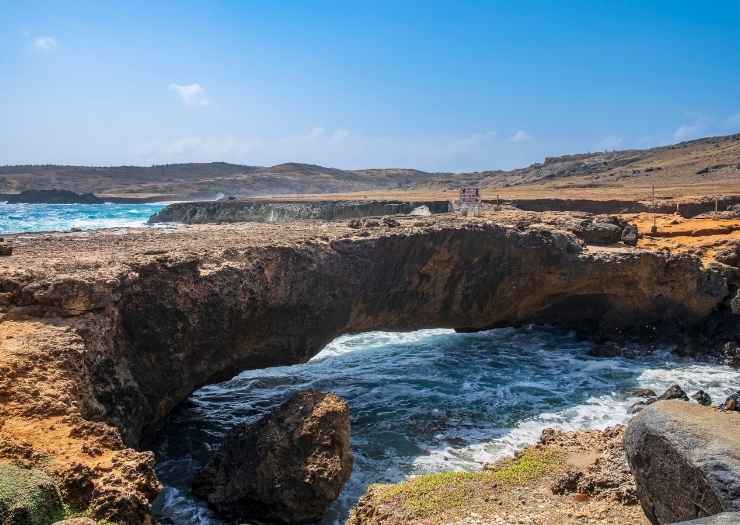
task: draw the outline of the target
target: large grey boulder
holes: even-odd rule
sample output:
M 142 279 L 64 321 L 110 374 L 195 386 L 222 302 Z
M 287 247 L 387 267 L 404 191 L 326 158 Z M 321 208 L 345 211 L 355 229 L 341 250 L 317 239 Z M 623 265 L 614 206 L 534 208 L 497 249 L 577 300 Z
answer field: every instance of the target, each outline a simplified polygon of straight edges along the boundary
M 647 516 L 655 525 L 690 520 L 729 511 L 740 511 L 740 413 L 721 411 L 713 408 L 676 400 L 656 402 L 643 410 L 629 422 L 625 435 L 625 451 L 636 482 L 638 497 Z
M 740 524 L 740 513 L 736 512 L 728 512 L 711 516 L 673 524 L 674 525 L 736 525 Z

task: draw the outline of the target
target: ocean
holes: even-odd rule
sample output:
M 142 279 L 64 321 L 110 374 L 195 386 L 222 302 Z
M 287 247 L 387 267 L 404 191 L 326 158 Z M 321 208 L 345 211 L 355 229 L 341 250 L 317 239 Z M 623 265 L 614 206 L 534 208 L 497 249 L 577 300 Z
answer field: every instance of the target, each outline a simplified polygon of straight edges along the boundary
M 335 392 L 347 400 L 351 409 L 352 445 L 355 461 L 352 477 L 321 525 L 340 525 L 369 483 L 396 482 L 410 475 L 446 470 L 474 470 L 536 442 L 544 428 L 577 429 L 602 428 L 627 421 L 629 406 L 638 400 L 629 393 L 634 388 L 651 388 L 661 393 L 673 384 L 679 384 L 690 394 L 702 388 L 717 402 L 722 401 L 740 381 L 740 370 L 677 358 L 665 350 L 638 358 L 598 358 L 587 355 L 591 345 L 562 330 L 532 327 L 462 334 L 449 330 L 425 330 L 409 333 L 374 332 L 338 338 L 307 364 L 243 372 L 232 380 L 200 389 L 174 411 L 156 442 L 157 472 L 165 487 L 154 507 L 161 524 L 194 525 L 222 525 L 221 521 L 188 491 L 190 482 L 229 429 L 242 421 L 252 421 L 279 405 L 295 392 L 309 388 Z
M 13 233 L 47 231 L 68 231 L 72 228 L 89 229 L 120 227 L 132 227 L 144 225 L 150 216 L 164 207 L 167 203 L 125 204 L 9 204 L 0 202 L 0 235 Z

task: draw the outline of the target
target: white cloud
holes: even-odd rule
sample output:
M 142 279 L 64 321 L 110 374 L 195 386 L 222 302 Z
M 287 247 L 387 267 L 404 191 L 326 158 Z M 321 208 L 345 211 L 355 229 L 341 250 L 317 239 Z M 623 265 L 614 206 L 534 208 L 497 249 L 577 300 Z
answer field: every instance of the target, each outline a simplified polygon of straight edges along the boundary
M 334 144 L 339 143 L 343 141 L 349 137 L 351 133 L 348 129 L 337 129 L 332 133 L 330 138 L 330 142 Z
M 169 90 L 175 92 L 179 97 L 184 105 L 190 107 L 204 107 L 210 105 L 210 100 L 207 95 L 206 89 L 198 83 L 184 84 L 171 83 L 169 86 Z
M 48 52 L 52 51 L 56 49 L 58 45 L 56 39 L 50 36 L 42 36 L 36 37 L 33 41 L 33 45 L 34 49 L 41 51 Z
M 511 138 L 511 142 L 516 143 L 521 143 L 528 142 L 532 140 L 532 136 L 524 130 L 517 130 Z
M 611 135 L 606 137 L 596 145 L 596 151 L 605 151 L 618 149 L 623 143 L 623 138 L 615 135 Z
M 679 141 L 685 141 L 694 138 L 696 138 L 700 135 L 703 128 L 700 124 L 685 124 L 680 126 L 674 131 L 673 136 L 674 140 Z

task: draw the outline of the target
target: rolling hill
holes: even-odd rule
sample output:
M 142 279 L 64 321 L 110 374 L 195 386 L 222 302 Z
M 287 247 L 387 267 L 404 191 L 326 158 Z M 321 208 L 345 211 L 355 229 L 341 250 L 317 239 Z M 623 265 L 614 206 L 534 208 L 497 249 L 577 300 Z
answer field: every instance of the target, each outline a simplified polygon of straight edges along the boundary
M 210 198 L 220 194 L 245 196 L 371 192 L 410 192 L 443 193 L 470 184 L 478 184 L 488 193 L 520 194 L 593 195 L 640 192 L 653 185 L 662 190 L 672 189 L 673 194 L 702 194 L 721 192 L 740 192 L 740 134 L 727 136 L 711 137 L 651 149 L 588 153 L 547 158 L 544 162 L 509 171 L 486 171 L 467 173 L 432 173 L 411 169 L 380 169 L 346 170 L 301 163 L 289 163 L 268 167 L 232 164 L 220 162 L 160 165 L 148 167 L 131 166 L 109 167 L 62 166 L 53 165 L 0 167 L 0 193 L 11 193 L 35 189 L 59 189 L 108 196 L 182 198 Z

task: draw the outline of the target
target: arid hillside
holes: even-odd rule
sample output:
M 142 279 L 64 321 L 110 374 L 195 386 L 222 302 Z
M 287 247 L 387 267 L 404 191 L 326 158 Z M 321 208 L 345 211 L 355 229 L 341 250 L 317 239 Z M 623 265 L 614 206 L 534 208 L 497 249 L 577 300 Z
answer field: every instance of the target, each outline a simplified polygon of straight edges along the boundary
M 427 198 L 447 199 L 453 191 L 465 184 L 480 184 L 489 198 L 501 193 L 502 197 L 637 198 L 645 198 L 647 190 L 654 184 L 661 197 L 672 197 L 726 193 L 740 193 L 740 135 L 706 138 L 652 149 L 589 153 L 548 158 L 544 162 L 509 171 L 487 171 L 468 173 L 432 173 L 411 169 L 386 169 L 344 170 L 300 163 L 289 163 L 266 167 L 222 163 L 178 164 L 145 167 L 129 166 L 114 167 L 44 166 L 0 166 L 0 193 L 12 193 L 34 189 L 60 189 L 110 196 L 181 198 L 210 198 L 220 194 L 241 196 L 351 194 L 372 194 L 373 198 L 396 197 L 400 194 L 422 194 Z

